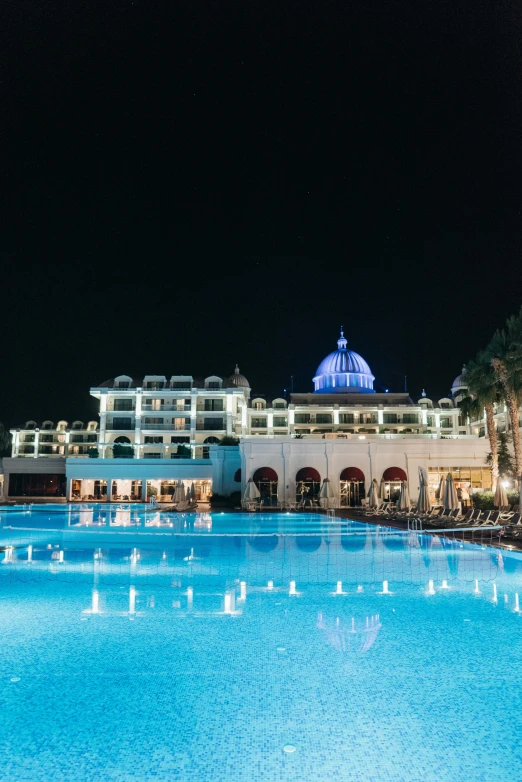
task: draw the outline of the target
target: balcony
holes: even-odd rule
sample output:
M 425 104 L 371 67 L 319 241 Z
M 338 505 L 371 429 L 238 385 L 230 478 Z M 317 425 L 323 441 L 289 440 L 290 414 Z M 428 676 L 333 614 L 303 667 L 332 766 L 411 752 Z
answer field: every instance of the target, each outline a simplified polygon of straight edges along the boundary
M 156 412 L 160 414 L 164 412 L 191 412 L 191 404 L 179 406 L 175 404 L 165 404 L 160 406 L 159 408 L 150 404 L 144 403 L 142 405 L 142 411 L 151 412 Z
M 151 430 L 172 431 L 190 431 L 190 423 L 185 425 L 165 424 L 142 424 L 141 429 L 145 431 Z

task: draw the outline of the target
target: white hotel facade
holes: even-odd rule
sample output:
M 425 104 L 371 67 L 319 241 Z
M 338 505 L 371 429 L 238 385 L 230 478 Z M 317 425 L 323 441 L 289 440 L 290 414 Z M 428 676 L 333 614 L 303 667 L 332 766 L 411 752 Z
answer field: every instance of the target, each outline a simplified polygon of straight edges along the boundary
M 68 500 L 142 501 L 152 494 L 168 501 L 178 480 L 194 482 L 198 498 L 204 502 L 211 493 L 225 495 L 244 490 L 249 478 L 256 480 L 267 503 L 291 501 L 305 493 L 316 494 L 322 479 L 329 478 L 339 505 L 357 505 L 374 477 L 391 493 L 400 479 L 409 479 L 411 496 L 416 497 L 418 486 L 418 465 L 427 468 L 433 490 L 442 472 L 453 471 L 455 480 L 472 489 L 491 488 L 491 473 L 484 463 L 489 449 L 482 421 L 465 421 L 458 407 L 462 385 L 461 375 L 452 383 L 451 396 L 432 401 L 424 394 L 415 403 L 407 393 L 376 393 L 373 388 L 374 378 L 366 361 L 348 347 L 342 331 L 336 349 L 321 362 L 314 378 L 314 392 L 291 394 L 290 399 L 253 396 L 247 379 L 237 370 L 228 378 L 212 375 L 202 380 L 188 375 L 131 377 L 123 374 L 90 390 L 99 403 L 98 421 L 27 422 L 23 428 L 12 430 L 12 457 L 3 459 L 4 497 L 25 499 L 41 497 Z M 498 408 L 495 419 L 499 431 L 510 429 L 506 410 Z M 239 445 L 219 445 L 224 438 L 237 438 Z

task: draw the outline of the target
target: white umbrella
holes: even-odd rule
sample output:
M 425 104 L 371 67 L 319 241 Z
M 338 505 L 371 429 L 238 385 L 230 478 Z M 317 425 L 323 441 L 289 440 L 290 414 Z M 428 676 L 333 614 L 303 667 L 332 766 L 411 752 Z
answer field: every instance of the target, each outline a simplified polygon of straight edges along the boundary
M 244 495 L 244 500 L 252 500 L 257 499 L 261 496 L 258 488 L 252 478 L 248 480 Z
M 454 483 L 452 474 L 448 473 L 446 477 L 445 489 L 444 494 L 444 507 L 453 510 L 459 508 L 459 504 L 457 494 Z
M 426 470 L 420 466 L 418 469 L 419 473 L 419 493 L 416 508 L 417 512 L 422 513 L 428 513 L 431 509 L 431 505 L 429 497 L 428 480 L 428 476 Z
M 319 498 L 325 500 L 324 507 L 328 507 L 329 503 L 328 501 L 334 498 L 335 494 L 332 486 L 329 479 L 324 479 L 319 493 Z
M 508 506 L 508 501 L 507 494 L 505 488 L 500 480 L 497 483 L 494 499 L 494 506 L 499 508 L 503 506 Z
M 173 497 L 173 502 L 181 502 L 185 501 L 185 489 L 184 485 L 182 481 L 178 481 Z
M 399 510 L 406 511 L 410 509 L 410 500 L 407 482 L 405 481 L 401 481 L 401 485 L 399 497 L 398 501 L 397 506 Z
M 385 499 L 386 493 L 386 484 L 384 480 L 384 478 L 382 478 L 380 483 L 379 490 L 379 497 L 383 500 Z
M 195 486 L 194 482 L 192 482 L 189 492 L 188 500 L 189 498 L 191 501 L 195 501 L 196 497 Z
M 375 508 L 379 506 L 379 490 L 377 481 L 373 478 L 370 489 L 369 496 L 369 507 Z
M 435 494 L 436 499 L 440 502 L 444 501 L 445 492 L 446 488 L 446 479 L 444 475 L 441 475 L 439 486 Z

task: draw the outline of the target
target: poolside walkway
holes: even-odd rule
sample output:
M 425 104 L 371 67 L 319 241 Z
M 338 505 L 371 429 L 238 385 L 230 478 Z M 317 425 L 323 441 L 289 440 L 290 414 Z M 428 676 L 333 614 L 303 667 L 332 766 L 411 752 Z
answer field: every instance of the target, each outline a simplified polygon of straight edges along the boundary
M 522 551 L 522 539 L 518 539 L 498 536 L 498 530 L 494 530 L 486 528 L 477 528 L 473 530 L 459 529 L 455 529 L 447 528 L 436 532 L 437 535 L 447 537 L 451 539 L 460 539 L 464 541 L 481 545 L 487 545 L 506 550 L 513 550 Z M 335 512 L 336 518 L 344 518 L 374 525 L 390 527 L 404 531 L 408 530 L 408 526 L 407 522 L 400 520 L 395 520 L 380 516 L 359 516 L 352 513 L 353 509 L 349 508 L 338 508 Z M 435 530 L 421 530 L 424 532 L 432 532 Z

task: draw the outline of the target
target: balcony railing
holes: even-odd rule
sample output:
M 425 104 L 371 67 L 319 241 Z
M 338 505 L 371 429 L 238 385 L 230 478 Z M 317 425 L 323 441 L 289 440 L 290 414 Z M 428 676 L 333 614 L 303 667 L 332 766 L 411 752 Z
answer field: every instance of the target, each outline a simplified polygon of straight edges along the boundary
M 190 424 L 181 425 L 169 424 L 142 424 L 141 429 L 144 430 L 151 430 L 174 431 L 190 431 Z
M 159 408 L 149 404 L 143 403 L 142 408 L 143 411 L 149 411 L 156 412 L 160 414 L 167 411 L 180 412 L 191 412 L 191 405 L 184 405 L 180 406 L 172 404 L 166 404 L 162 405 Z

